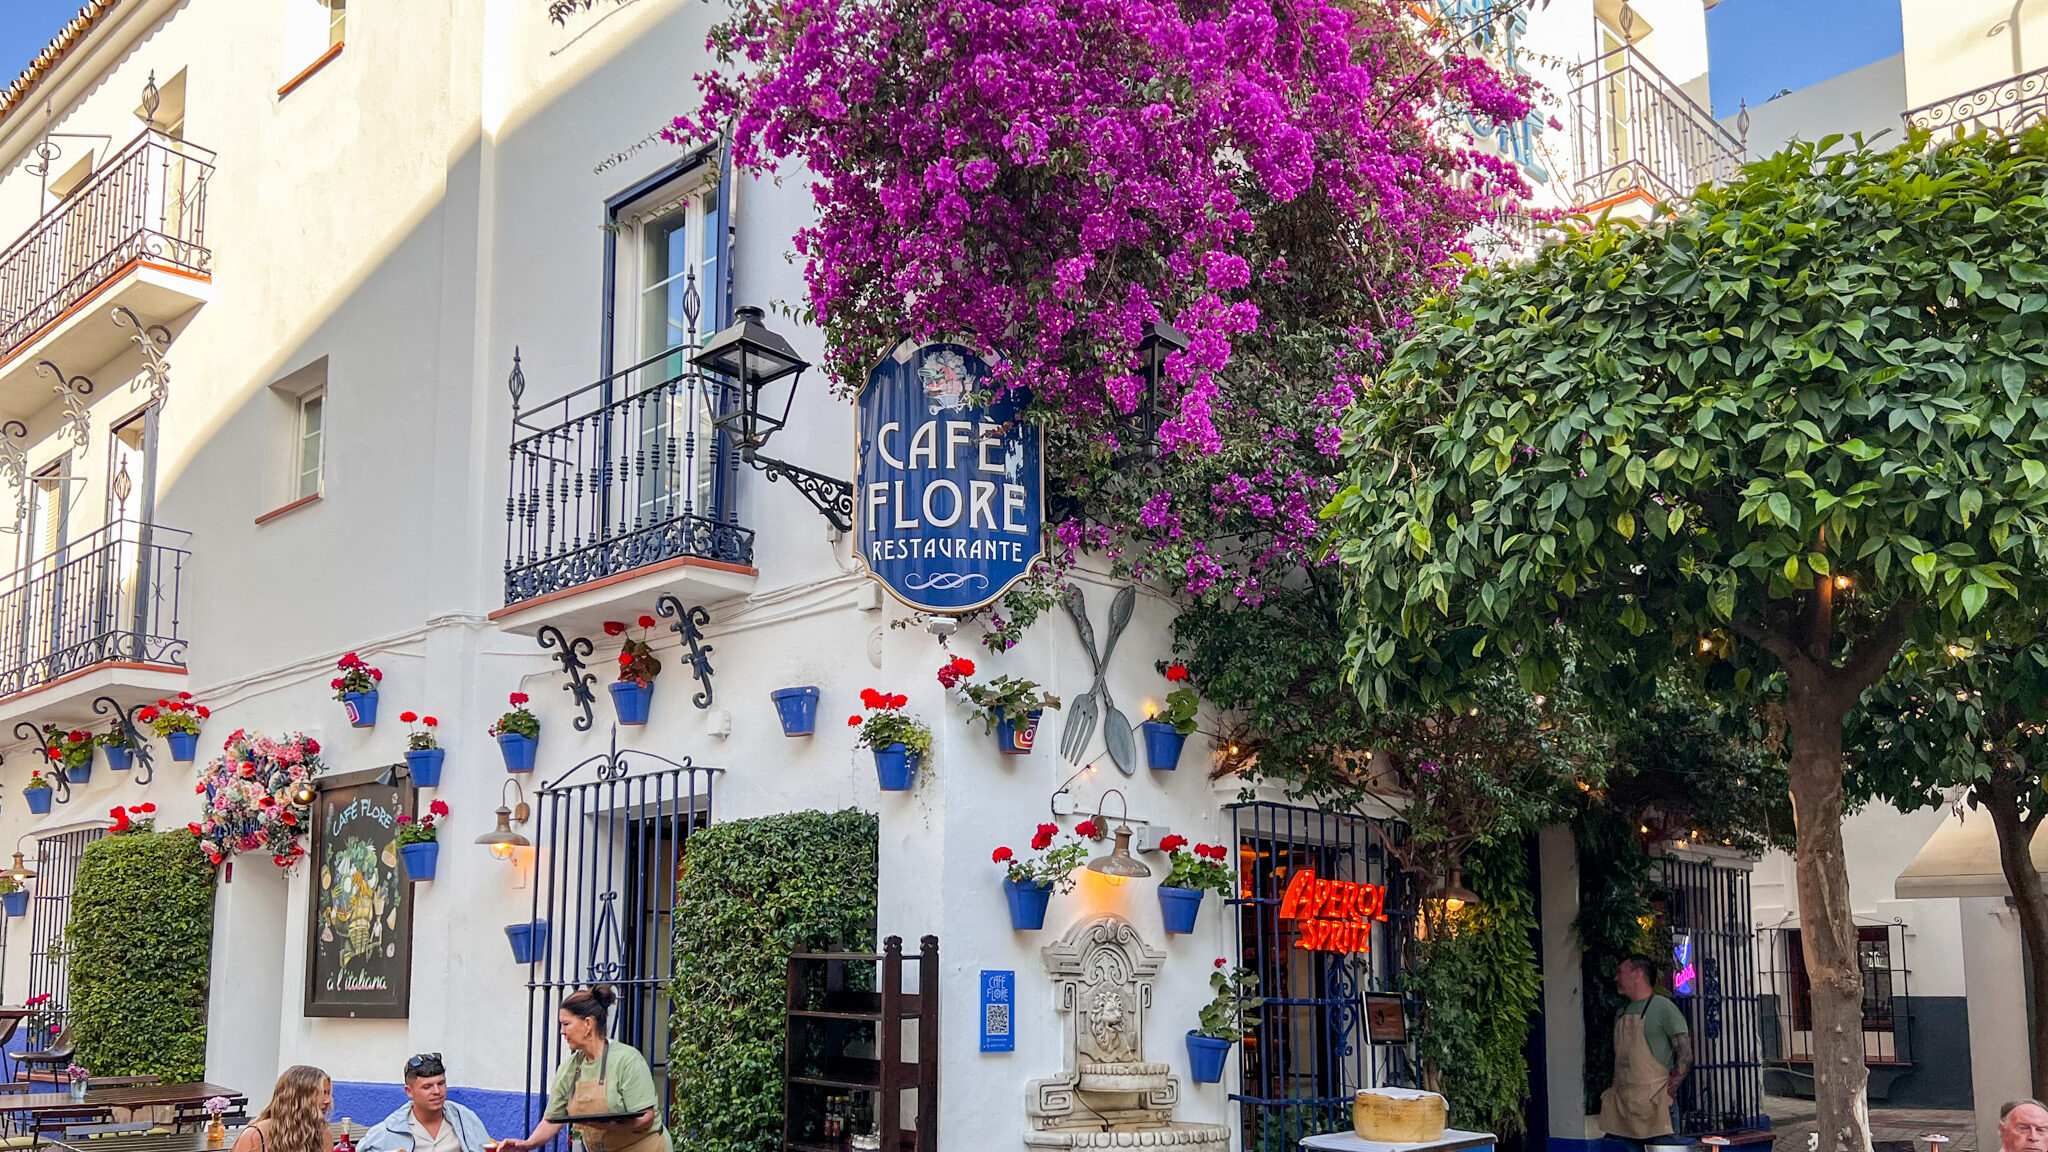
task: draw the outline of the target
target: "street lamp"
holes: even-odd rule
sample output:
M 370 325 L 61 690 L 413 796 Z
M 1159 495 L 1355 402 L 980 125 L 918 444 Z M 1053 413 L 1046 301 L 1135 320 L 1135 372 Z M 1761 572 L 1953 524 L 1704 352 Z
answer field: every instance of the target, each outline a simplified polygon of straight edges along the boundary
M 1144 337 L 1137 346 L 1145 381 L 1145 391 L 1138 414 L 1138 440 L 1147 456 L 1156 457 L 1159 453 L 1159 433 L 1165 419 L 1160 402 L 1160 383 L 1167 357 L 1190 347 L 1187 337 L 1175 328 L 1160 322 L 1146 324 Z
M 841 532 L 852 531 L 853 485 L 848 482 L 757 453 L 773 434 L 786 424 L 802 372 L 811 365 L 798 356 L 788 339 L 765 327 L 763 310 L 753 305 L 736 308 L 734 324 L 712 335 L 690 361 L 696 369 L 735 381 L 737 404 L 723 405 L 713 427 L 734 437 L 742 460 L 773 480 L 786 479 Z M 762 412 L 761 396 L 763 389 L 786 379 L 789 387 L 779 415 Z
M 517 848 L 531 847 L 531 841 L 511 829 L 512 823 L 525 824 L 530 817 L 530 809 L 516 780 L 507 779 L 501 789 L 501 804 L 496 810 L 496 828 L 477 837 L 474 843 L 488 846 L 495 857 L 502 860 L 509 860 Z M 517 789 L 519 796 L 516 806 L 511 802 L 508 793 Z

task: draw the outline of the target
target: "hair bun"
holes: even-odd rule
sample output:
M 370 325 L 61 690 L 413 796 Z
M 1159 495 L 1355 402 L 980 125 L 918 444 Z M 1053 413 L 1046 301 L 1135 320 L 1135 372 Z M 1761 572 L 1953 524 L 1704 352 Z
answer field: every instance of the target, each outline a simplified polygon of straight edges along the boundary
M 608 1009 L 616 1003 L 617 995 L 611 985 L 593 985 L 587 990 L 592 999 L 603 1008 Z

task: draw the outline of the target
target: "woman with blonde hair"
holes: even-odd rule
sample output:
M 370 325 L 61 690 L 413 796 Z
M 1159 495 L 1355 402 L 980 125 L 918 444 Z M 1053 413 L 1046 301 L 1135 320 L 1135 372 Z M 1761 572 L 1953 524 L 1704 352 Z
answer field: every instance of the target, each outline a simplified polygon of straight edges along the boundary
M 332 1085 L 330 1077 L 319 1068 L 297 1064 L 285 1070 L 278 1079 L 269 1102 L 255 1120 L 239 1134 L 231 1152 L 331 1152 L 332 1136 L 328 1123 L 328 1115 L 332 1107 Z

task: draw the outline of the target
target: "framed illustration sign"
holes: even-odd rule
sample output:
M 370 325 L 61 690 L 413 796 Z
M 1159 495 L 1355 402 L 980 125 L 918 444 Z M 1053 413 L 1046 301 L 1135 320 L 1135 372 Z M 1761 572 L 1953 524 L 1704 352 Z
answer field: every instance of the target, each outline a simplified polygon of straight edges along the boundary
M 322 780 L 310 814 L 311 830 L 308 955 L 304 1015 L 316 1017 L 401 1018 L 408 1016 L 413 912 L 410 887 L 401 870 L 398 852 L 398 817 L 412 814 L 416 796 L 409 779 L 393 779 L 377 769 Z

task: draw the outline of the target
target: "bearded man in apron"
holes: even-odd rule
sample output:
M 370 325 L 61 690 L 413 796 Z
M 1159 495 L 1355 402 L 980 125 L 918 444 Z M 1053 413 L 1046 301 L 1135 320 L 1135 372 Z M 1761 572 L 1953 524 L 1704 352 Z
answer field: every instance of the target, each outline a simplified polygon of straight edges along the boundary
M 1668 998 L 1655 993 L 1656 966 L 1644 956 L 1631 956 L 1623 961 L 1616 976 L 1617 988 L 1628 1001 L 1617 1014 L 1614 1035 L 1614 1074 L 1611 1086 L 1603 1092 L 1600 1125 L 1607 1135 L 1638 1142 L 1674 1133 L 1671 1108 L 1677 1090 L 1693 1064 L 1691 1038 L 1683 1012 Z

